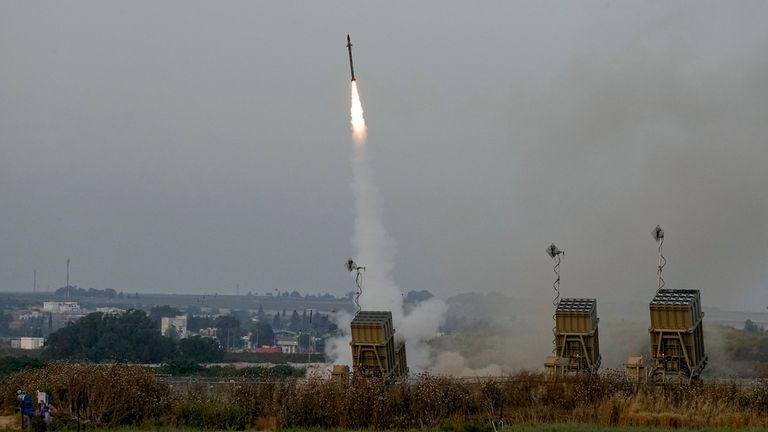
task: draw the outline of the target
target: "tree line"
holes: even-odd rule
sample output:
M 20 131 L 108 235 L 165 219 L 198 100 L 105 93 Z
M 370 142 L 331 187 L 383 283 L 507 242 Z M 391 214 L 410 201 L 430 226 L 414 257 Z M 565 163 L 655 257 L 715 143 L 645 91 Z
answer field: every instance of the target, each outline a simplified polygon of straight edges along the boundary
M 54 360 L 74 360 L 96 362 L 112 361 L 142 363 L 156 363 L 165 362 L 180 358 L 200 362 L 212 362 L 220 360 L 223 356 L 223 351 L 217 341 L 208 338 L 194 337 L 176 340 L 161 335 L 157 323 L 141 310 L 129 310 L 120 314 L 91 313 L 51 334 L 43 351 L 43 358 Z

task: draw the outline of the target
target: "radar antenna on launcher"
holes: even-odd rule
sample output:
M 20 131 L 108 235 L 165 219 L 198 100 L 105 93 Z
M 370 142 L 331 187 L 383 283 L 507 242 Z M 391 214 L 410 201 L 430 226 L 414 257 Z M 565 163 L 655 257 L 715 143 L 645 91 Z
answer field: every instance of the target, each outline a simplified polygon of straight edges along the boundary
M 356 306 L 356 313 L 360 312 L 361 308 L 359 301 L 359 299 L 362 293 L 363 277 L 363 273 L 367 269 L 363 266 L 359 266 L 350 258 L 345 264 L 345 268 L 350 272 L 356 272 L 355 279 L 356 289 L 354 302 Z
M 656 242 L 659 243 L 658 250 L 659 255 L 657 268 L 658 284 L 657 293 L 665 286 L 665 282 L 662 276 L 662 271 L 665 266 L 667 261 L 662 252 L 665 234 L 664 230 L 658 224 L 654 230 L 653 229 L 652 235 Z
M 559 249 L 553 242 L 546 250 L 547 254 L 556 261 L 553 270 L 556 276 L 552 286 L 555 291 L 555 297 L 553 300 L 553 305 L 556 311 L 560 297 L 560 284 L 561 278 L 559 270 L 561 259 L 560 255 L 564 255 L 564 251 Z M 553 343 L 553 353 L 556 353 L 556 335 Z M 554 336 L 556 334 L 556 325 L 552 330 Z M 556 312 L 553 315 L 553 320 L 556 324 Z

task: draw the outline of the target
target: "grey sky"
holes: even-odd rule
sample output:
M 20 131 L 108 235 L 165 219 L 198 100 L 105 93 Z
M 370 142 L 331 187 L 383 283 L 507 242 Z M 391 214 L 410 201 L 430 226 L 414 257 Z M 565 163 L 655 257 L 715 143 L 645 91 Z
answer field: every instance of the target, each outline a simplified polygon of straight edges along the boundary
M 655 245 L 649 233 L 658 222 L 667 230 L 668 287 L 702 288 L 705 305 L 758 309 L 768 306 L 768 173 L 768 35 L 766 2 L 403 2 L 395 4 L 308 2 L 1 2 L 0 9 L 0 291 L 30 290 L 34 268 L 42 288 L 63 286 L 65 257 L 73 259 L 73 284 L 143 292 L 220 292 L 285 290 L 347 292 L 352 285 L 341 264 L 351 253 L 352 216 L 348 70 L 344 36 L 351 34 L 367 123 L 372 163 L 384 203 L 384 221 L 398 248 L 395 278 L 404 289 L 426 289 L 444 295 L 473 290 L 495 290 L 548 305 L 552 269 L 544 250 L 552 240 L 565 250 L 563 294 L 612 300 L 649 300 L 655 286 Z

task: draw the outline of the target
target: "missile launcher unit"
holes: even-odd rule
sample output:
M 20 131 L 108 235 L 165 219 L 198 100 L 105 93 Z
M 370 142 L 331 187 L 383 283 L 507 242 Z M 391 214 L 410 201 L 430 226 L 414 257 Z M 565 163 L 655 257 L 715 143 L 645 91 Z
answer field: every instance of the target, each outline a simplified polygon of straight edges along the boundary
M 345 383 L 349 381 L 350 370 L 349 366 L 345 365 L 333 365 L 332 372 L 331 374 L 334 381 L 341 383 Z
M 596 299 L 570 298 L 563 298 L 558 303 L 555 315 L 555 354 L 548 357 L 545 362 L 545 368 L 550 375 L 559 375 L 569 373 L 596 373 L 600 367 L 601 359 L 599 349 L 598 326 L 599 319 L 596 312 Z
M 626 364 L 625 363 L 626 374 L 629 380 L 638 384 L 645 383 L 646 377 L 647 377 L 646 372 L 645 359 L 641 356 L 630 356 Z
M 351 325 L 352 340 L 351 345 L 353 360 L 353 370 L 357 373 L 362 373 L 367 375 L 391 378 L 399 377 L 407 373 L 404 344 L 398 344 L 396 349 L 394 338 L 395 331 L 392 324 L 392 313 L 388 311 L 361 311 L 353 318 Z
M 651 325 L 649 329 L 651 344 L 652 365 L 650 375 L 653 382 L 663 382 L 673 379 L 682 379 L 690 381 L 699 377 L 707 364 L 708 358 L 704 350 L 701 302 L 700 290 L 668 289 L 660 289 L 650 303 L 650 315 Z

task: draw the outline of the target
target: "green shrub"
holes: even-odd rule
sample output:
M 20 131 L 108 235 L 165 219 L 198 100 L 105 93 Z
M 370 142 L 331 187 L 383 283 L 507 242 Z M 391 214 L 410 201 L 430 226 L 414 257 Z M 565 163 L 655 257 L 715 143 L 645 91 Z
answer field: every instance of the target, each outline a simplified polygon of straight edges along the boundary
M 230 403 L 219 403 L 213 404 L 209 401 L 206 403 L 184 403 L 176 408 L 177 426 L 211 430 L 244 430 L 248 424 L 248 414 L 243 407 Z
M 46 363 L 44 359 L 32 357 L 25 357 L 4 356 L 0 358 L 0 377 L 4 377 L 26 369 L 35 369 L 44 367 Z

